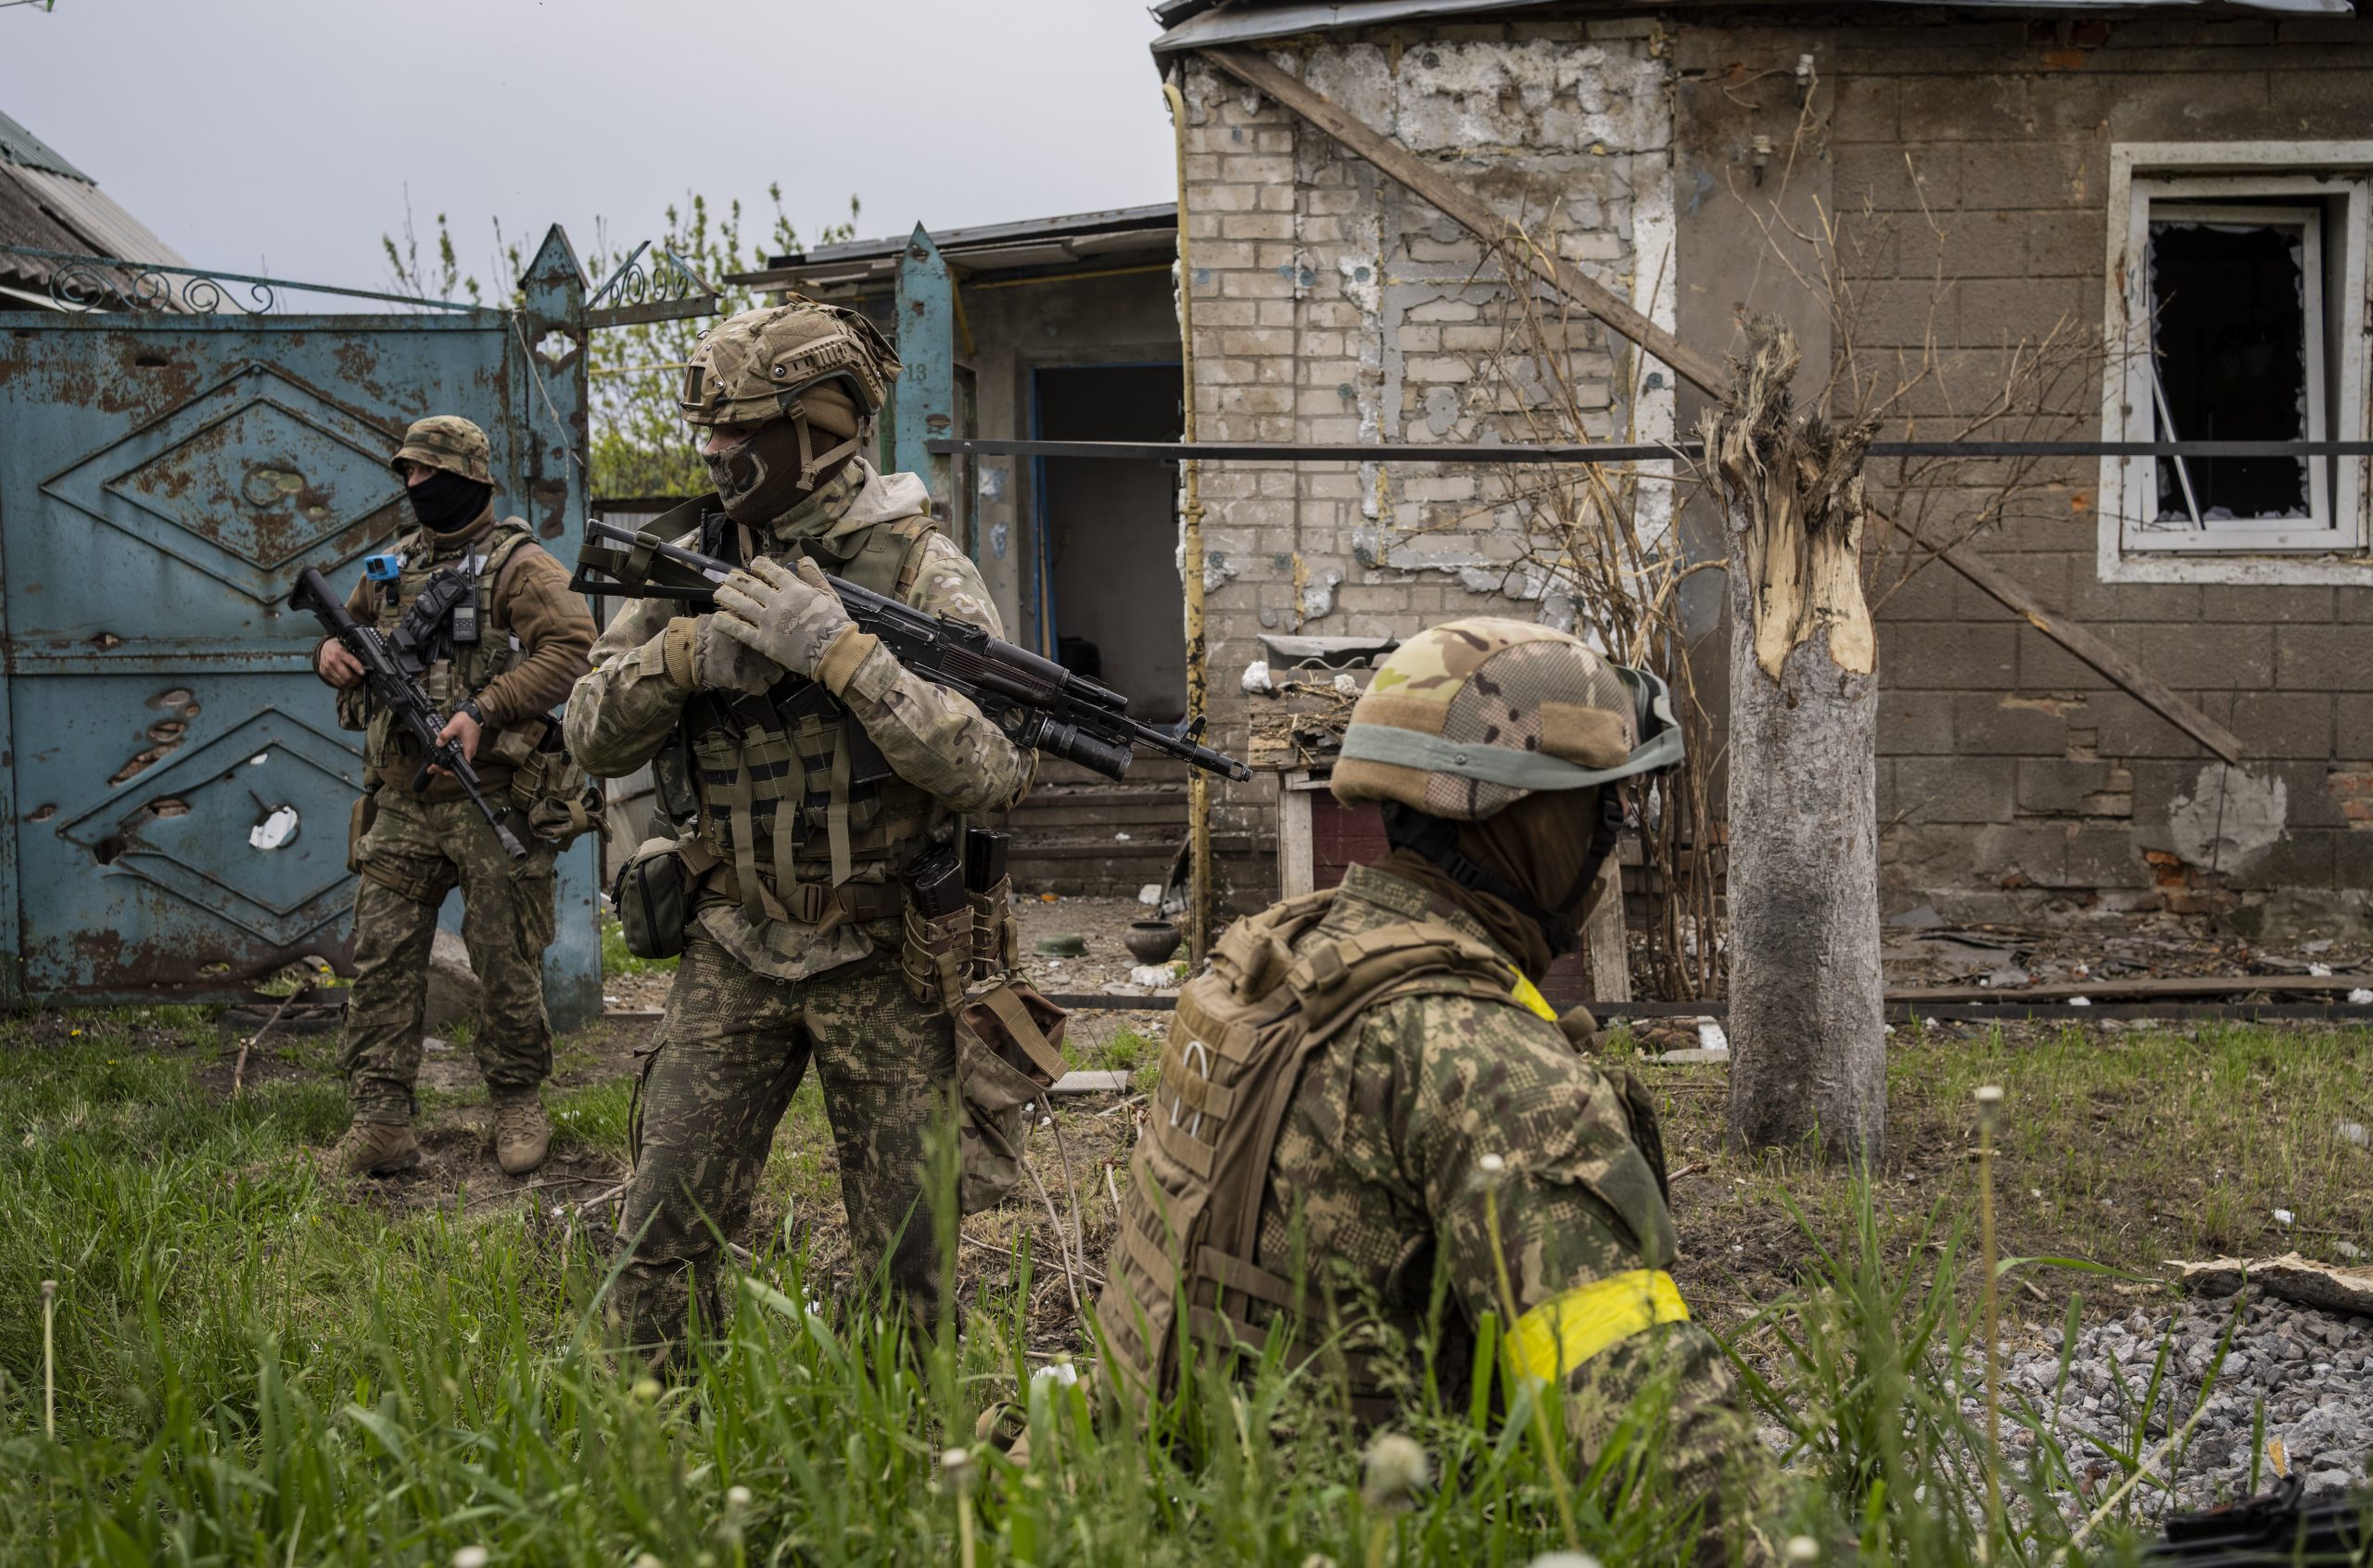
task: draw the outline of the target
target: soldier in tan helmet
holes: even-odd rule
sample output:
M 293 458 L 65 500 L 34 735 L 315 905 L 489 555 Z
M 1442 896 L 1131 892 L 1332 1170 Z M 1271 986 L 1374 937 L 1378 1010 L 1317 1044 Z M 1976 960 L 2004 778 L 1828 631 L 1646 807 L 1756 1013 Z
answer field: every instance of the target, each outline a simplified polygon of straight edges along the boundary
M 741 564 L 704 615 L 664 599 L 634 601 L 605 630 L 567 708 L 568 744 L 588 769 L 608 777 L 653 764 L 665 821 L 622 874 L 616 893 L 681 961 L 654 1048 L 642 1057 L 631 1122 L 635 1166 L 620 1229 L 632 1246 L 612 1306 L 625 1339 L 665 1357 L 681 1341 L 692 1298 L 713 1327 L 720 1311 L 718 1238 L 744 1231 L 774 1132 L 812 1059 L 819 1076 L 860 1275 L 882 1271 L 911 1311 L 929 1319 L 939 1309 L 938 1248 L 922 1182 L 927 1132 L 958 1083 L 957 1047 L 945 998 L 915 958 L 920 901 L 907 891 L 918 865 L 945 851 L 959 815 L 1004 810 L 1028 787 L 1034 760 L 963 696 L 924 681 L 850 622 L 822 573 L 1002 635 L 977 570 L 929 521 L 925 486 L 915 474 L 881 474 L 860 454 L 899 366 L 886 340 L 857 312 L 805 302 L 742 312 L 711 329 L 690 358 L 679 401 L 717 489 L 651 529 Z M 968 1207 L 986 1196 L 968 1179 Z
M 558 846 L 594 826 L 599 801 L 586 802 L 586 778 L 561 749 L 553 711 L 584 670 L 596 626 L 561 563 L 535 543 L 523 519 L 496 516 L 488 437 L 472 421 L 444 414 L 413 423 L 390 464 L 405 487 L 415 525 L 380 561 L 392 569 L 383 581 L 365 575 L 347 607 L 421 666 L 420 684 L 446 720 L 440 739 L 460 741 L 491 803 L 513 809 L 515 833 L 531 854 L 514 863 L 457 782 L 438 770 L 421 777 L 422 758 L 409 734 L 369 702 L 361 664 L 336 639 L 324 639 L 312 661 L 319 677 L 337 689 L 340 723 L 366 732 L 366 794 L 356 815 L 349 858 L 358 876 L 355 916 L 357 971 L 340 1046 L 353 1122 L 329 1157 L 341 1173 L 387 1175 L 419 1165 L 422 1151 L 412 1128 L 430 954 L 441 903 L 458 886 L 463 895 L 463 936 L 483 994 L 473 1048 L 495 1105 L 495 1152 L 504 1171 L 521 1175 L 544 1162 L 551 1136 L 539 1089 L 551 1069 L 551 1032 L 542 1000 L 542 958 L 554 929 L 554 858 Z
M 1694 1324 L 1669 1273 L 1676 1245 L 1654 1110 L 1626 1073 L 1609 1076 L 1578 1049 L 1588 1015 L 1559 1020 L 1529 979 L 1576 945 L 1589 896 L 1626 819 L 1623 782 L 1678 764 L 1681 739 L 1654 677 L 1609 664 L 1570 636 L 1529 623 L 1478 617 L 1427 629 L 1390 655 L 1353 710 L 1331 787 L 1345 804 L 1380 804 L 1391 853 L 1326 889 L 1233 925 L 1179 998 L 1098 1313 L 1109 1353 L 1103 1373 L 1134 1408 L 1175 1390 L 1183 1339 L 1205 1360 L 1257 1362 L 1277 1324 L 1326 1377 L 1340 1374 L 1361 1422 L 1388 1423 L 1421 1385 L 1428 1314 L 1440 1305 L 1435 1373 L 1463 1380 L 1484 1313 L 1501 1320 L 1509 1372 L 1558 1389 L 1583 1462 L 1629 1400 L 1659 1382 L 1669 1397 L 1661 1441 L 1668 1470 L 1707 1499 L 1707 1561 L 1727 1560 L 1719 1521 L 1728 1455 L 1750 1444 L 1719 1347 Z M 1490 1235 L 1487 1192 L 1497 1205 L 1500 1244 Z

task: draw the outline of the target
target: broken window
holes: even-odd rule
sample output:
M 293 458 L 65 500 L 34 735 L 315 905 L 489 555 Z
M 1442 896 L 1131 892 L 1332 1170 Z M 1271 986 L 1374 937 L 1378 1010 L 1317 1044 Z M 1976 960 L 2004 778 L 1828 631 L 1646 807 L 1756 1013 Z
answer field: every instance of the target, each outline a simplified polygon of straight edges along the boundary
M 2310 208 L 2166 204 L 2153 207 L 2149 228 L 2153 428 L 2157 439 L 2250 440 L 2322 439 L 2326 430 L 2320 213 Z M 2178 456 L 2155 459 L 2156 525 L 2202 530 L 2213 524 L 2293 523 L 2329 517 L 2327 460 L 2314 458 Z
M 2364 341 L 2367 185 L 2355 175 L 2213 173 L 2151 175 L 2138 170 L 2113 220 L 2113 283 L 2122 285 L 2122 335 L 2111 365 L 2107 439 L 2142 441 L 2274 441 L 2365 438 L 2367 364 Z M 2365 459 L 2299 455 L 2229 457 L 2186 454 L 2104 460 L 2103 518 L 2127 561 L 2200 554 L 2362 553 Z

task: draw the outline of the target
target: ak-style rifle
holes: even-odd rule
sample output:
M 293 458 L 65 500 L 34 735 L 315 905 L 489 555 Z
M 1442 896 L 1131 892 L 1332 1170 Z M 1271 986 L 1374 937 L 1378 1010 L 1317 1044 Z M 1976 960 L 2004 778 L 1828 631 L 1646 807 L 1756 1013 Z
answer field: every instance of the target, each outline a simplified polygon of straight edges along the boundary
M 879 639 L 909 672 L 969 698 L 1017 744 L 1072 761 L 1116 781 L 1125 777 L 1138 745 L 1182 760 L 1195 767 L 1240 781 L 1251 776 L 1247 765 L 1199 743 L 1200 722 L 1181 736 L 1127 716 L 1127 697 L 955 618 L 934 616 L 837 577 L 825 579 L 858 627 Z M 580 592 L 683 601 L 694 612 L 713 609 L 715 589 L 735 568 L 735 564 L 665 540 L 654 535 L 589 520 L 571 588 Z

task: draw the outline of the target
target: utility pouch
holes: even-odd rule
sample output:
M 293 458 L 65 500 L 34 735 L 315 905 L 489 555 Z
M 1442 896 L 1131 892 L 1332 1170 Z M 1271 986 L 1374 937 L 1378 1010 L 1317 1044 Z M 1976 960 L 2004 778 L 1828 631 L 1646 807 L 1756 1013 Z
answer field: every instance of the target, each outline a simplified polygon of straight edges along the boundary
M 1649 1169 L 1659 1195 L 1669 1208 L 1669 1180 L 1659 1119 L 1649 1090 L 1631 1069 L 1622 1068 L 1615 1075 L 1633 1143 L 1638 1147 Z
M 509 789 L 512 804 L 525 815 L 530 831 L 543 842 L 562 847 L 590 830 L 606 828 L 605 808 L 600 787 L 566 751 L 559 726 L 545 714 L 517 725 L 503 727 L 495 754 L 514 768 Z M 514 735 L 523 738 L 515 749 L 511 744 Z
M 365 836 L 375 820 L 378 810 L 375 789 L 370 789 L 359 795 L 350 810 L 347 862 L 348 871 L 359 874 L 362 868 L 361 846 Z
M 972 955 L 973 914 L 963 886 L 961 867 L 953 850 L 943 846 L 927 851 L 908 871 L 900 966 L 907 989 L 919 1003 L 936 1004 L 952 1015 L 962 1005 Z
M 958 1094 L 963 1115 L 959 1130 L 959 1200 L 965 1213 L 977 1212 L 1009 1199 L 1022 1185 L 1021 1145 L 1024 1106 L 1042 1096 L 1065 1070 L 1060 1048 L 1068 1014 L 1026 984 L 1017 981 L 994 985 L 965 999 L 955 1017 Z
M 654 839 L 644 841 L 620 868 L 612 891 L 612 903 L 620 920 L 627 947 L 633 955 L 650 960 L 678 956 L 683 950 L 693 880 L 672 839 Z

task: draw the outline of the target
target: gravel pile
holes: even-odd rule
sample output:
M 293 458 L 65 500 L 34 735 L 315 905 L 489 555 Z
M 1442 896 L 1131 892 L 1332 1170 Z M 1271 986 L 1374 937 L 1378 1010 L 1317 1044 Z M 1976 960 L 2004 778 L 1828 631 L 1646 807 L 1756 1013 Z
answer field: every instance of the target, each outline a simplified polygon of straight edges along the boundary
M 2266 1441 L 2281 1441 L 2291 1471 L 2303 1477 L 2311 1495 L 2339 1492 L 2361 1481 L 2373 1448 L 2373 1318 L 2330 1313 L 2260 1298 L 2247 1305 L 2202 1418 L 2172 1474 L 2175 1507 L 2190 1508 L 2245 1494 L 2250 1488 L 2253 1426 L 2262 1402 Z M 2069 1358 L 2066 1385 L 2059 1386 L 2062 1333 L 2055 1327 L 2045 1334 L 2049 1349 L 2013 1351 L 2003 1372 L 2006 1410 L 2019 1400 L 2049 1414 L 2072 1463 L 2100 1488 L 2122 1482 L 2123 1471 L 2083 1440 L 2088 1435 L 2126 1450 L 2137 1421 L 2146 1423 L 2145 1456 L 2190 1418 L 2236 1305 L 2228 1298 L 2202 1300 L 2155 1318 L 2141 1311 L 2080 1331 Z M 2175 1341 L 2161 1394 L 2146 1412 L 2143 1401 L 2155 1359 L 2169 1335 Z M 2159 1511 L 2170 1501 L 2146 1483 L 2134 1496 L 2144 1511 Z M 2032 1434 L 2005 1425 L 2005 1444 L 2021 1452 L 2033 1445 Z M 2270 1484 L 2274 1472 L 2261 1455 L 2260 1486 Z

